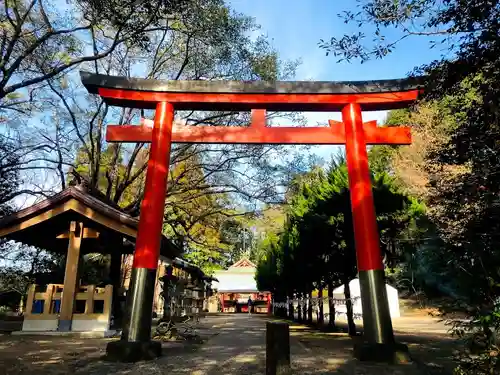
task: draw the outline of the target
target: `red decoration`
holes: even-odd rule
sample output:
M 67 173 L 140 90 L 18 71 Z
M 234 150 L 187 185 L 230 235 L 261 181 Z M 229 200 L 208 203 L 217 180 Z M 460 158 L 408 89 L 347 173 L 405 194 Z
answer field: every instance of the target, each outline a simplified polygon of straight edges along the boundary
M 172 132 L 172 142 L 181 143 L 223 143 L 246 144 L 308 144 L 327 145 L 346 144 L 346 138 L 343 123 L 331 120 L 329 127 L 266 127 L 254 121 L 247 127 L 207 126 L 174 126 Z M 411 136 L 410 129 L 406 127 L 377 127 L 376 121 L 371 121 L 364 124 L 365 144 L 411 144 Z M 110 142 L 151 142 L 153 129 L 146 125 L 108 125 L 106 140 Z
M 337 94 L 304 94 L 262 93 L 258 94 L 242 93 L 216 93 L 170 92 L 128 90 L 100 87 L 97 92 L 101 97 L 106 98 L 108 103 L 116 102 L 122 105 L 132 105 L 136 108 L 155 109 L 158 102 L 168 102 L 173 104 L 176 109 L 192 109 L 209 110 L 212 106 L 212 110 L 226 108 L 230 110 L 250 110 L 257 109 L 307 111 L 339 111 L 348 103 L 355 103 L 363 106 L 363 110 L 382 110 L 407 106 L 416 99 L 420 91 L 418 89 L 398 92 L 384 92 Z

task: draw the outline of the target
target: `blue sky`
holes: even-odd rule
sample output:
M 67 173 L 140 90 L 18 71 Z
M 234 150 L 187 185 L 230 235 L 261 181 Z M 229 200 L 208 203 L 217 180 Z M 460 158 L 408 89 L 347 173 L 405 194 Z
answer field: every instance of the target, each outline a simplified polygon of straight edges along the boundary
M 297 79 L 334 80 L 338 81 L 347 80 L 360 80 L 402 78 L 416 66 L 426 63 L 439 56 L 439 50 L 429 50 L 428 39 L 421 37 L 409 38 L 398 46 L 395 52 L 382 60 L 371 61 L 362 65 L 358 62 L 346 63 L 336 63 L 337 59 L 333 57 L 326 57 L 325 52 L 318 47 L 318 43 L 321 38 L 328 39 L 333 36 L 339 37 L 347 33 L 358 31 L 355 25 L 346 25 L 336 16 L 343 11 L 356 9 L 354 0 L 341 1 L 327 0 L 228 0 L 233 9 L 246 15 L 254 17 L 261 26 L 260 33 L 267 35 L 283 59 L 302 59 L 303 63 L 297 73 Z M 391 39 L 401 36 L 397 31 L 386 34 Z M 369 38 L 371 29 L 368 25 L 364 25 L 363 30 Z
M 234 10 L 255 18 L 261 29 L 257 34 L 267 35 L 283 60 L 290 59 L 301 59 L 302 63 L 297 72 L 295 80 L 305 80 L 336 81 L 389 79 L 405 77 L 413 68 L 439 58 L 441 51 L 429 49 L 429 39 L 422 37 L 409 38 L 399 44 L 393 53 L 381 60 L 375 60 L 362 64 L 357 61 L 337 63 L 338 58 L 325 55 L 325 51 L 319 48 L 318 43 L 320 39 L 328 40 L 331 36 L 339 37 L 359 30 L 353 25 L 347 25 L 336 15 L 345 10 L 354 10 L 357 2 L 353 0 L 340 1 L 336 0 L 228 0 Z M 306 116 L 311 126 L 319 122 L 325 123 L 329 119 L 340 120 L 340 113 L 311 113 Z M 338 146 L 316 146 L 315 153 L 329 160 L 331 153 L 338 151 Z M 364 119 L 381 121 L 386 117 L 386 112 L 364 112 Z M 385 34 L 390 40 L 394 40 L 401 35 L 395 30 Z M 365 24 L 363 31 L 369 38 L 372 28 Z
M 429 39 L 422 37 L 409 38 L 399 44 L 394 52 L 382 60 L 373 60 L 361 65 L 358 61 L 337 63 L 337 58 L 325 55 L 325 51 L 319 48 L 318 43 L 320 39 L 328 40 L 331 36 L 340 37 L 347 33 L 359 31 L 354 25 L 347 25 L 336 15 L 345 10 L 354 10 L 357 2 L 352 0 L 226 0 L 234 10 L 255 18 L 261 29 L 253 36 L 266 35 L 283 60 L 301 59 L 303 64 L 297 69 L 296 80 L 342 81 L 349 80 L 367 80 L 401 78 L 405 76 L 415 67 L 429 62 L 440 57 L 440 50 L 429 50 Z M 306 117 L 310 126 L 315 126 L 318 122 L 325 124 L 328 119 L 341 120 L 340 113 L 307 113 Z M 314 146 L 311 151 L 328 161 L 333 153 L 339 152 L 340 146 Z M 386 112 L 364 112 L 364 121 L 375 120 L 381 121 L 386 117 Z M 385 35 L 392 41 L 400 36 L 396 30 Z M 373 29 L 368 25 L 364 25 L 363 31 L 368 37 Z

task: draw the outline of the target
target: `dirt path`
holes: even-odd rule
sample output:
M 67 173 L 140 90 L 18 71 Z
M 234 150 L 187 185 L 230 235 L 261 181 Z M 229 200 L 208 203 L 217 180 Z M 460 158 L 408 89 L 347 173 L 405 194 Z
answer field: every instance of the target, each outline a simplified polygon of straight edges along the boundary
M 199 347 L 186 347 L 181 344 L 165 343 L 163 356 L 157 360 L 132 364 L 111 363 L 101 360 L 108 340 L 100 339 L 71 339 L 60 337 L 0 336 L 0 367 L 5 375 L 84 374 L 119 374 L 178 375 L 182 374 L 205 375 L 239 374 L 265 374 L 265 328 L 267 318 L 243 315 L 208 316 L 202 324 L 201 333 L 206 334 L 210 333 L 213 337 Z M 375 375 L 402 374 L 415 375 L 425 373 L 415 364 L 392 366 L 377 364 L 360 363 L 352 357 L 352 340 L 344 334 L 324 334 L 295 324 L 291 328 L 291 347 L 292 365 L 295 373 L 303 375 L 310 374 L 371 374 Z M 436 354 L 436 346 L 441 348 L 442 342 L 423 335 L 414 333 L 406 335 L 404 340 L 418 352 Z

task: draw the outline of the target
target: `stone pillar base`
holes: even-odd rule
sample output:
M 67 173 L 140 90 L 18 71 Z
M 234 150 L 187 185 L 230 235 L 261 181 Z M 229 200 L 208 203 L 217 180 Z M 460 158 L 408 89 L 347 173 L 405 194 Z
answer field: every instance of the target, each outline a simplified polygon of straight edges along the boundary
M 108 343 L 106 350 L 106 354 L 105 359 L 109 361 L 118 362 L 135 362 L 143 360 L 151 360 L 161 356 L 162 350 L 161 342 L 157 341 L 137 342 L 121 340 Z
M 382 362 L 393 364 L 406 364 L 411 362 L 411 360 L 407 346 L 399 343 L 387 344 L 379 344 L 363 342 L 358 342 L 354 344 L 354 357 L 361 361 Z

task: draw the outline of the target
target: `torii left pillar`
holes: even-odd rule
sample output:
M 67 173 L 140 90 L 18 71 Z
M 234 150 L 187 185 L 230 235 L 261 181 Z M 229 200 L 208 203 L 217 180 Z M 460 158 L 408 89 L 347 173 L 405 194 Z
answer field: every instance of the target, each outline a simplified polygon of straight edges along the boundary
M 144 198 L 141 206 L 138 233 L 129 290 L 127 296 L 127 304 L 126 319 L 121 340 L 108 343 L 107 352 L 108 359 L 133 361 L 155 358 L 161 356 L 161 342 L 151 340 L 152 303 L 154 294 L 161 238 L 170 154 L 174 109 L 171 103 L 165 102 L 159 102 L 156 107 L 150 155 L 148 162 Z

